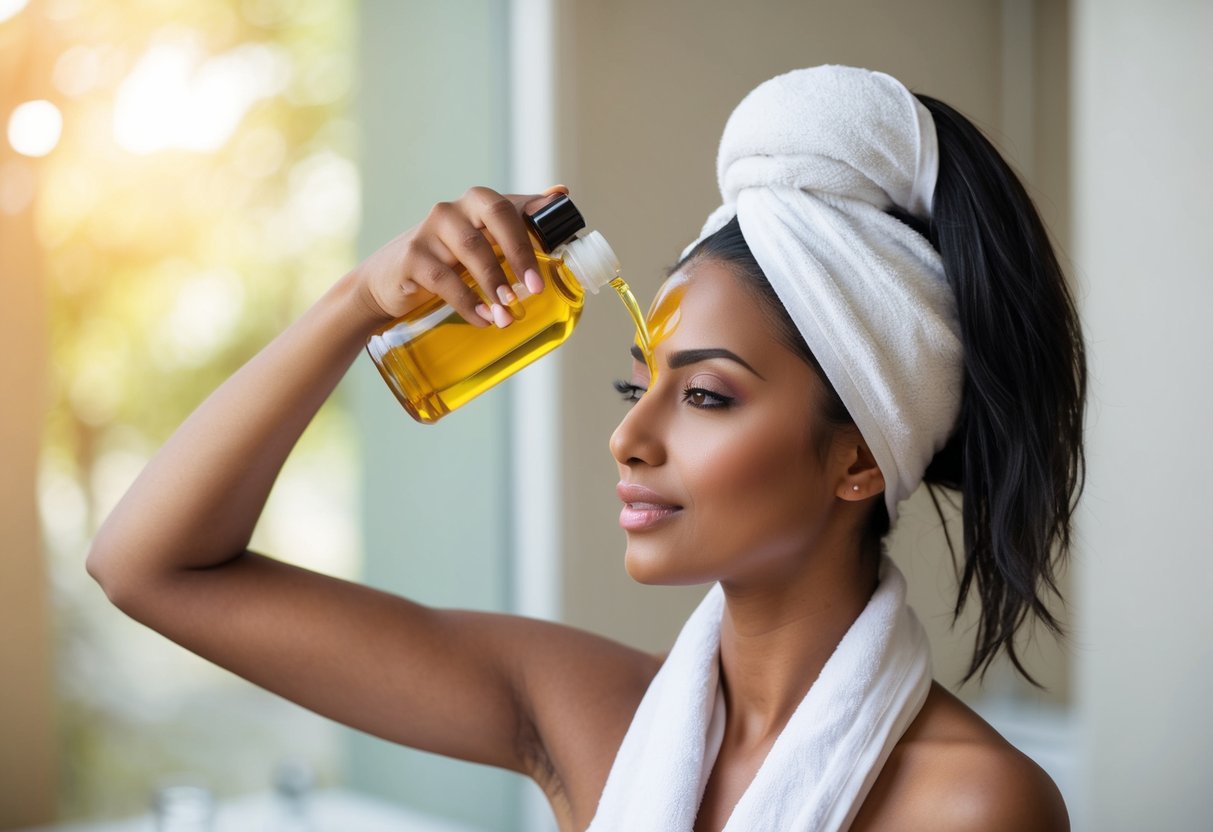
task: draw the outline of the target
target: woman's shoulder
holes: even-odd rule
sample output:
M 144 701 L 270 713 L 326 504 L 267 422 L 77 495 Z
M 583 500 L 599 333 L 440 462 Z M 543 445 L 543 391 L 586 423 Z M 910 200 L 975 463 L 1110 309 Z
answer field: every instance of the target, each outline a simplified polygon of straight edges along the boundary
M 994 730 L 988 723 L 940 685 L 934 682 L 923 708 L 890 755 L 854 823 L 852 830 L 879 829 L 989 830 L 993 832 L 1029 829 L 1045 832 L 1069 829 L 1068 815 L 1061 794 L 1047 773 Z

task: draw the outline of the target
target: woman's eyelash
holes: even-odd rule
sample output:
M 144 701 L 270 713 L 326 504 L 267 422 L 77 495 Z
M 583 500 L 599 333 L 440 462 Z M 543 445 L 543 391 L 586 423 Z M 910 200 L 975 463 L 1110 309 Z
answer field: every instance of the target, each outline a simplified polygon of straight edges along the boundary
M 634 403 L 640 399 L 646 389 L 637 385 L 621 380 L 614 380 L 613 385 L 614 389 L 622 395 L 624 401 Z
M 701 388 L 693 387 L 688 387 L 683 390 L 682 400 L 692 407 L 699 409 L 716 409 L 728 407 L 734 402 L 734 397 L 727 396 Z M 646 388 L 621 380 L 614 380 L 613 385 L 614 389 L 621 394 L 625 402 L 634 403 L 646 392 Z
M 683 390 L 683 400 L 691 406 L 700 409 L 715 409 L 726 408 L 734 402 L 735 398 L 710 391 L 702 388 L 688 387 Z

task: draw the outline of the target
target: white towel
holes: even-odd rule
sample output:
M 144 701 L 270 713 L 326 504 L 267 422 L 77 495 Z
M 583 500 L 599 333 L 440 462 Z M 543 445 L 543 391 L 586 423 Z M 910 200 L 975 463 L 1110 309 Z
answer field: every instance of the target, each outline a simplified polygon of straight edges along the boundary
M 890 520 L 896 520 L 898 503 L 914 492 L 933 456 L 943 447 L 959 415 L 963 368 L 955 299 L 945 279 L 940 258 L 924 238 L 885 212 L 893 204 L 922 219 L 929 217 L 938 166 L 938 150 L 931 113 L 899 82 L 885 74 L 850 67 L 824 66 L 790 72 L 761 84 L 738 105 L 727 122 L 718 152 L 717 173 L 724 204 L 709 217 L 696 243 L 736 216 L 749 247 L 865 438 L 884 477 Z
M 724 832 L 823 832 L 848 828 L 889 754 L 925 701 L 930 685 L 930 653 L 924 631 L 905 601 L 905 580 L 895 565 L 884 555 L 877 590 L 835 650 L 790 719 L 728 820 Z M 690 832 L 724 734 L 725 709 L 718 678 L 720 626 L 725 604 L 723 589 L 716 584 L 690 618 L 642 700 L 618 752 L 589 832 Z

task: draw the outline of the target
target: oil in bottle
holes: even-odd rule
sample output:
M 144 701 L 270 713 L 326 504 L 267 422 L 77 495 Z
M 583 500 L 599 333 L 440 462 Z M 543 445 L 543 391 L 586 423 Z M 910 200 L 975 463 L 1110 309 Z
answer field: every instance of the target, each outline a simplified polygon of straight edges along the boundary
M 561 196 L 527 218 L 537 241 L 535 256 L 546 288 L 532 296 L 507 263 L 499 248 L 494 248 L 504 272 L 519 300 L 509 307 L 515 321 L 505 328 L 472 326 L 437 296 L 372 334 L 366 348 L 387 383 L 410 416 L 423 423 L 434 422 L 563 343 L 570 336 L 581 314 L 587 292 L 596 293 L 604 284 L 616 289 L 637 328 L 637 341 L 652 368 L 647 328 L 634 296 L 620 276 L 618 261 L 606 240 L 597 231 L 586 231 L 584 220 L 567 196 Z M 467 272 L 460 275 L 477 294 L 480 290 Z

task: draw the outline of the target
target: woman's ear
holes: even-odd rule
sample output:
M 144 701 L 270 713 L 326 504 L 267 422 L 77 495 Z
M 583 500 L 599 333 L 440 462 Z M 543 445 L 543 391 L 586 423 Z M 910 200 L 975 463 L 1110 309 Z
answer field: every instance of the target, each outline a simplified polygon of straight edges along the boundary
M 884 478 L 867 444 L 857 428 L 850 427 L 839 431 L 835 439 L 838 467 L 838 483 L 835 491 L 838 498 L 850 501 L 861 501 L 883 493 L 885 486 Z

